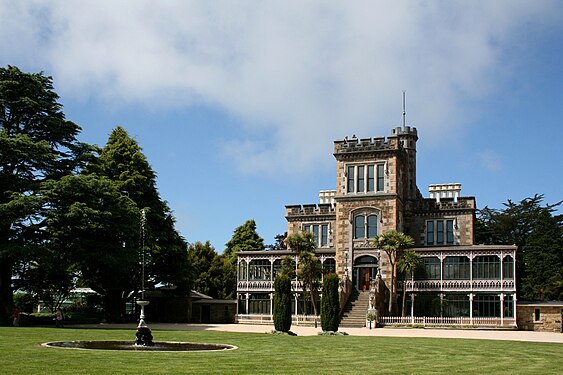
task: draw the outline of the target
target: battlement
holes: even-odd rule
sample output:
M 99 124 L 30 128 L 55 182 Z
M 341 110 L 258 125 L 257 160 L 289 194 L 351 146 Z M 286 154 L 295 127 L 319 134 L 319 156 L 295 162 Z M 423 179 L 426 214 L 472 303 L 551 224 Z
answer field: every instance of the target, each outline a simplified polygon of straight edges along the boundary
M 335 215 L 336 211 L 333 205 L 329 203 L 325 204 L 315 204 L 293 205 L 286 205 L 286 217 L 298 217 L 320 215 Z
M 441 211 L 448 210 L 471 209 L 476 209 L 476 203 L 474 197 L 458 197 L 457 199 L 451 198 L 442 198 L 441 200 L 437 200 L 434 198 L 425 198 L 421 201 L 421 205 L 420 209 L 423 211 Z
M 416 128 L 407 126 L 405 129 L 399 127 L 392 129 L 392 135 L 387 137 L 372 137 L 358 139 L 355 135 L 350 138 L 347 137 L 342 140 L 334 141 L 334 154 L 350 153 L 357 152 L 364 152 L 385 151 L 402 149 L 404 144 L 398 139 L 407 136 L 414 136 L 418 139 Z

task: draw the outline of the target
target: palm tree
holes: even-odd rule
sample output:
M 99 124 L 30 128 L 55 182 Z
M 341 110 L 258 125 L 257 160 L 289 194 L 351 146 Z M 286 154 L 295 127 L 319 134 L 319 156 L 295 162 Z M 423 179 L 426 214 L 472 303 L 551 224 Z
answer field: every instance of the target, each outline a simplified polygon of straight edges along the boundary
M 296 233 L 288 236 L 285 241 L 287 247 L 298 254 L 299 258 L 297 273 L 297 277 L 302 281 L 304 295 L 309 294 L 312 303 L 315 316 L 317 316 L 316 296 L 318 292 L 319 284 L 322 273 L 322 266 L 318 258 L 313 252 L 317 247 L 314 235 L 310 232 L 306 231 L 304 232 Z
M 375 236 L 374 241 L 376 248 L 383 251 L 387 254 L 392 269 L 391 276 L 391 285 L 388 314 L 393 315 L 396 307 L 397 293 L 397 260 L 401 255 L 404 250 L 410 247 L 414 244 L 414 239 L 411 237 L 401 232 L 395 231 L 391 231 Z
M 407 250 L 401 257 L 398 262 L 398 267 L 400 271 L 404 273 L 402 304 L 402 317 L 406 317 L 406 284 L 407 276 L 409 275 L 411 279 L 411 286 L 414 279 L 414 275 L 415 271 L 423 265 L 423 260 L 419 254 L 412 250 Z

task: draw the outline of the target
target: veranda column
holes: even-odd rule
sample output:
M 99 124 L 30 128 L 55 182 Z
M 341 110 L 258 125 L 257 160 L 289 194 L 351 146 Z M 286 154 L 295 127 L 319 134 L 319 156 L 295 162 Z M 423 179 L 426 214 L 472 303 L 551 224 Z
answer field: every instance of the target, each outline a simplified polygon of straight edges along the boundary
M 295 309 L 295 315 L 298 316 L 298 293 L 294 293 Z
M 415 298 L 416 294 L 415 293 L 411 293 L 411 324 L 415 325 L 414 324 L 414 308 Z
M 505 325 L 504 324 L 504 293 L 500 293 L 500 309 L 501 307 L 500 314 L 501 326 Z
M 269 294 L 270 300 L 270 304 L 269 308 L 270 306 L 269 312 L 270 316 L 274 317 L 273 316 L 273 300 L 274 294 L 272 293 Z
M 517 295 L 515 291 L 513 294 L 513 311 L 514 325 L 517 325 Z
M 249 298 L 250 294 L 248 293 L 246 293 L 245 296 L 246 297 L 245 300 L 245 308 L 246 314 L 249 314 Z
M 473 304 L 474 294 L 472 293 L 469 294 L 470 310 L 470 325 L 473 325 Z
M 444 317 L 443 316 L 443 305 L 444 295 L 445 295 L 444 293 L 440 293 L 439 295 L 440 299 L 440 318 Z

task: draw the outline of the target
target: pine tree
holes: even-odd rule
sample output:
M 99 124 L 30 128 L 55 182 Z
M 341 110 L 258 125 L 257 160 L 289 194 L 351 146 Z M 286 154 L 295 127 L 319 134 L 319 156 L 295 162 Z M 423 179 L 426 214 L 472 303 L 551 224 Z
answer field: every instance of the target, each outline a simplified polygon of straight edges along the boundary
M 175 228 L 175 220 L 168 205 L 161 198 L 157 188 L 156 179 L 156 174 L 149 163 L 137 141 L 129 136 L 125 129 L 118 125 L 112 132 L 97 161 L 89 165 L 88 172 L 107 177 L 114 182 L 118 191 L 132 199 L 140 210 L 144 210 L 146 217 L 144 245 L 144 250 L 146 256 L 147 278 L 152 280 L 156 283 L 171 284 L 176 286 L 178 291 L 188 292 L 190 288 L 190 275 L 186 241 L 182 237 Z
M 236 228 L 230 241 L 225 246 L 224 254 L 230 259 L 233 264 L 236 264 L 237 256 L 236 258 L 236 253 L 242 251 L 257 251 L 264 250 L 265 247 L 263 238 L 259 236 L 256 230 L 256 224 L 254 220 L 247 220 L 244 224 Z
M 26 73 L 13 66 L 0 69 L 0 189 L 1 193 L 0 198 L 0 305 L 4 312 L 9 314 L 13 308 L 12 277 L 16 266 L 32 259 L 32 252 L 43 243 L 39 237 L 44 226 L 42 211 L 44 207 L 41 202 L 39 190 L 42 183 L 58 179 L 80 168 L 93 148 L 76 140 L 81 127 L 66 119 L 53 87 L 52 78 L 40 73 Z

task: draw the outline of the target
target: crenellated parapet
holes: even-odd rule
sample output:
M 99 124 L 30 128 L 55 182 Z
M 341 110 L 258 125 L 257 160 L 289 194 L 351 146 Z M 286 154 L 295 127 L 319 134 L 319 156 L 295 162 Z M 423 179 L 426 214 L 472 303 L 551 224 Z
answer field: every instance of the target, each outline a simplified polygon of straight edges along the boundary
M 292 205 L 286 205 L 286 217 L 289 221 L 289 219 L 302 219 L 306 217 L 317 216 L 334 216 L 336 212 L 335 207 L 329 203 L 324 204 L 314 204 Z
M 406 127 L 405 129 L 398 127 L 392 130 L 392 135 L 387 137 L 359 138 L 355 136 L 341 140 L 334 141 L 334 155 L 363 152 L 389 151 L 412 147 L 411 144 L 402 142 L 402 138 L 407 137 L 414 138 L 415 142 L 418 138 L 416 128 Z

